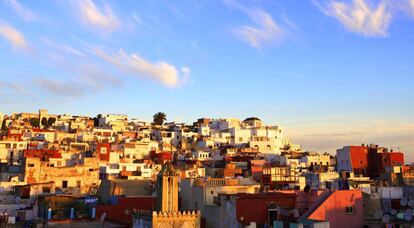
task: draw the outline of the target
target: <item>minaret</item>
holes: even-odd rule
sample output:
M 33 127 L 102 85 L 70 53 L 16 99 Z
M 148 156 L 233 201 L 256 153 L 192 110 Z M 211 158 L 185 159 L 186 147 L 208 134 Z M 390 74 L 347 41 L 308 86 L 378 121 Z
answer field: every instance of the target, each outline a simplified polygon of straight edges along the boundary
M 157 206 L 155 210 L 165 212 L 178 212 L 178 177 L 172 164 L 168 160 L 163 166 L 161 170 L 157 176 Z

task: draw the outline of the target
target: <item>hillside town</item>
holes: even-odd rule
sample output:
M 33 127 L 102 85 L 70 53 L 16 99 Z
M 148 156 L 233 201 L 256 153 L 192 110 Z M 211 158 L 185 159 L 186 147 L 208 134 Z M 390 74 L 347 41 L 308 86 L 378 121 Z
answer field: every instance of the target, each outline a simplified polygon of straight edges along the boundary
M 46 110 L 40 110 L 36 113 L 0 114 L 1 131 L 0 136 L 0 227 L 58 227 L 70 223 L 72 227 L 135 227 L 250 227 L 412 227 L 414 223 L 414 166 L 405 161 L 404 152 L 372 143 L 356 145 L 344 145 L 331 155 L 323 151 L 309 151 L 304 147 L 289 140 L 281 126 L 270 126 L 254 116 L 242 120 L 231 118 L 224 119 L 202 118 L 191 124 L 168 122 L 166 114 L 161 112 L 155 114 L 152 122 L 141 121 L 122 114 L 100 114 L 95 117 L 51 114 Z

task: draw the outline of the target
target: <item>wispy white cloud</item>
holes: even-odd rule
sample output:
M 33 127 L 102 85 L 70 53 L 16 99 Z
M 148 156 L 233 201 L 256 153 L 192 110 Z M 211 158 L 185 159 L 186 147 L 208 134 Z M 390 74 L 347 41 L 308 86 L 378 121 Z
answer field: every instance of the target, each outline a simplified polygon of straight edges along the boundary
M 35 21 L 39 20 L 39 17 L 34 12 L 20 4 L 17 0 L 6 0 L 6 1 L 11 8 L 24 20 L 29 21 Z
M 157 32 L 157 31 L 154 27 L 143 21 L 139 15 L 140 14 L 134 13 L 131 16 L 132 20 L 138 24 L 140 26 L 152 32 Z
M 20 93 L 20 94 L 27 93 L 27 92 L 22 83 L 18 83 L 13 81 L 10 81 L 0 80 L 0 91 L 3 93 L 7 91 L 10 91 Z
M 185 66 L 186 67 L 182 67 L 181 70 L 183 76 L 181 80 L 180 79 L 180 84 L 187 84 L 190 79 L 190 77 L 191 71 L 189 67 Z
M 164 85 L 171 88 L 176 87 L 181 84 L 181 80 L 178 73 L 176 67 L 171 64 L 164 61 L 160 61 L 153 63 L 143 58 L 138 54 L 135 53 L 131 54 L 127 54 L 124 50 L 120 49 L 117 53 L 113 54 L 109 54 L 105 52 L 100 49 L 95 49 L 95 54 L 124 72 L 140 78 L 153 80 L 159 82 Z M 189 74 L 190 71 L 189 68 L 183 68 L 183 72 Z
M 381 0 L 375 7 L 367 0 L 355 0 L 351 3 L 346 3 L 341 1 L 329 0 L 322 3 L 318 0 L 314 0 L 315 5 L 324 13 L 329 16 L 333 17 L 340 21 L 348 30 L 369 37 L 383 37 L 388 35 L 388 31 L 387 31 L 393 17 L 392 8 L 387 0 Z
M 186 74 L 190 74 L 191 71 L 190 70 L 188 67 L 183 67 L 182 66 L 181 71 Z
M 408 0 L 409 7 L 412 15 L 414 16 L 414 0 Z
M 86 55 L 80 50 L 75 48 L 68 45 L 62 44 L 57 43 L 45 37 L 42 37 L 41 40 L 50 48 L 52 48 L 61 53 L 63 53 L 73 55 L 80 57 L 84 57 Z
M 70 97 L 74 97 L 74 98 L 83 96 L 85 93 L 85 89 L 83 84 L 78 81 L 73 79 L 65 80 L 50 79 L 38 77 L 32 79 L 32 82 L 43 90 L 54 95 L 58 95 Z
M 92 0 L 74 0 L 73 2 L 76 10 L 77 10 L 81 17 L 82 21 L 86 24 L 108 31 L 112 31 L 116 29 L 120 26 L 120 21 L 111 8 L 108 4 L 104 4 L 100 9 Z
M 1 23 L 0 24 L 0 36 L 4 37 L 11 45 L 15 48 L 21 49 L 26 51 L 30 50 L 30 47 L 25 38 L 23 34 L 13 27 L 7 24 Z
M 39 77 L 31 78 L 30 83 L 35 85 L 43 91 L 45 91 L 56 96 L 68 98 L 78 98 L 86 95 L 87 94 L 98 92 L 108 88 L 117 87 L 122 83 L 119 79 L 112 76 L 100 70 L 95 66 L 86 66 L 88 67 L 83 66 L 76 70 L 73 74 L 77 76 L 55 78 Z
M 234 8 L 243 12 L 251 19 L 253 25 L 245 25 L 240 27 L 235 30 L 236 35 L 241 39 L 245 41 L 255 48 L 260 49 L 265 45 L 274 44 L 280 43 L 285 37 L 287 33 L 284 29 L 282 29 L 269 13 L 263 10 L 259 9 L 252 9 L 245 6 L 239 3 L 234 0 L 224 0 L 224 3 L 231 8 Z
M 265 44 L 279 42 L 283 39 L 284 35 L 284 31 L 276 24 L 271 15 L 264 11 L 260 10 L 254 10 L 249 13 L 250 18 L 256 23 L 256 27 L 254 26 L 244 26 L 236 30 L 236 33 L 240 35 L 240 37 L 249 43 L 252 47 L 257 48 L 261 48 Z
M 305 123 L 300 123 L 285 127 L 290 130 L 289 137 L 293 138 L 295 143 L 301 144 L 305 149 L 323 152 L 327 151 L 334 154 L 337 149 L 347 145 L 359 145 L 363 143 L 367 144 L 372 143 L 390 147 L 399 147 L 406 155 L 409 160 L 414 160 L 414 154 L 410 153 L 414 150 L 414 142 L 412 139 L 414 136 L 414 124 L 413 120 L 391 119 L 370 119 L 342 116 L 337 117 L 323 117 L 318 121 L 312 121 Z

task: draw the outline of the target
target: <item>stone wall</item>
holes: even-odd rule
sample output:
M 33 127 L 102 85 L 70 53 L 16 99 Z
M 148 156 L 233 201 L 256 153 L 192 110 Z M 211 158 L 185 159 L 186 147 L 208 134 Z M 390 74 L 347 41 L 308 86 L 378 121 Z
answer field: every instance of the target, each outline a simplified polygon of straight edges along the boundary
M 42 161 L 38 158 L 27 158 L 26 162 L 25 173 L 25 177 L 24 179 L 28 184 L 54 182 L 56 188 L 60 188 L 63 192 L 67 193 L 78 194 L 87 194 L 93 189 L 98 187 L 100 182 L 99 179 L 99 173 L 98 162 L 89 162 L 82 165 L 78 165 L 71 167 L 52 167 L 48 166 L 49 162 Z
M 200 211 L 193 211 L 163 212 L 158 212 L 158 213 L 154 211 L 152 217 L 152 227 L 159 228 L 163 227 L 180 228 L 199 228 L 201 223 L 201 215 Z

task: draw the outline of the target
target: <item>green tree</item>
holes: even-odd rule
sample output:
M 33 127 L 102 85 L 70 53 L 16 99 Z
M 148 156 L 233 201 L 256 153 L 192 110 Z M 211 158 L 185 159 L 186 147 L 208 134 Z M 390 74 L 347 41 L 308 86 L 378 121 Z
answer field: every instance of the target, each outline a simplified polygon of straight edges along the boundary
M 32 127 L 39 127 L 39 119 L 37 118 L 30 118 L 29 121 Z
M 51 126 L 56 122 L 56 118 L 52 117 L 50 117 L 47 122 L 48 127 L 49 126 Z
M 94 123 L 94 127 L 99 127 L 99 119 L 96 117 L 93 118 Z
M 167 117 L 165 113 L 161 112 L 157 112 L 159 113 L 154 114 L 153 119 L 153 124 L 156 125 L 163 125 L 164 123 L 165 120 L 166 122 L 166 117 Z
M 48 123 L 48 121 L 46 117 L 43 117 L 41 120 L 41 125 L 45 127 L 47 127 Z
M 1 130 L 3 131 L 7 131 L 8 129 L 7 125 L 6 124 L 6 119 L 4 119 L 2 123 Z

